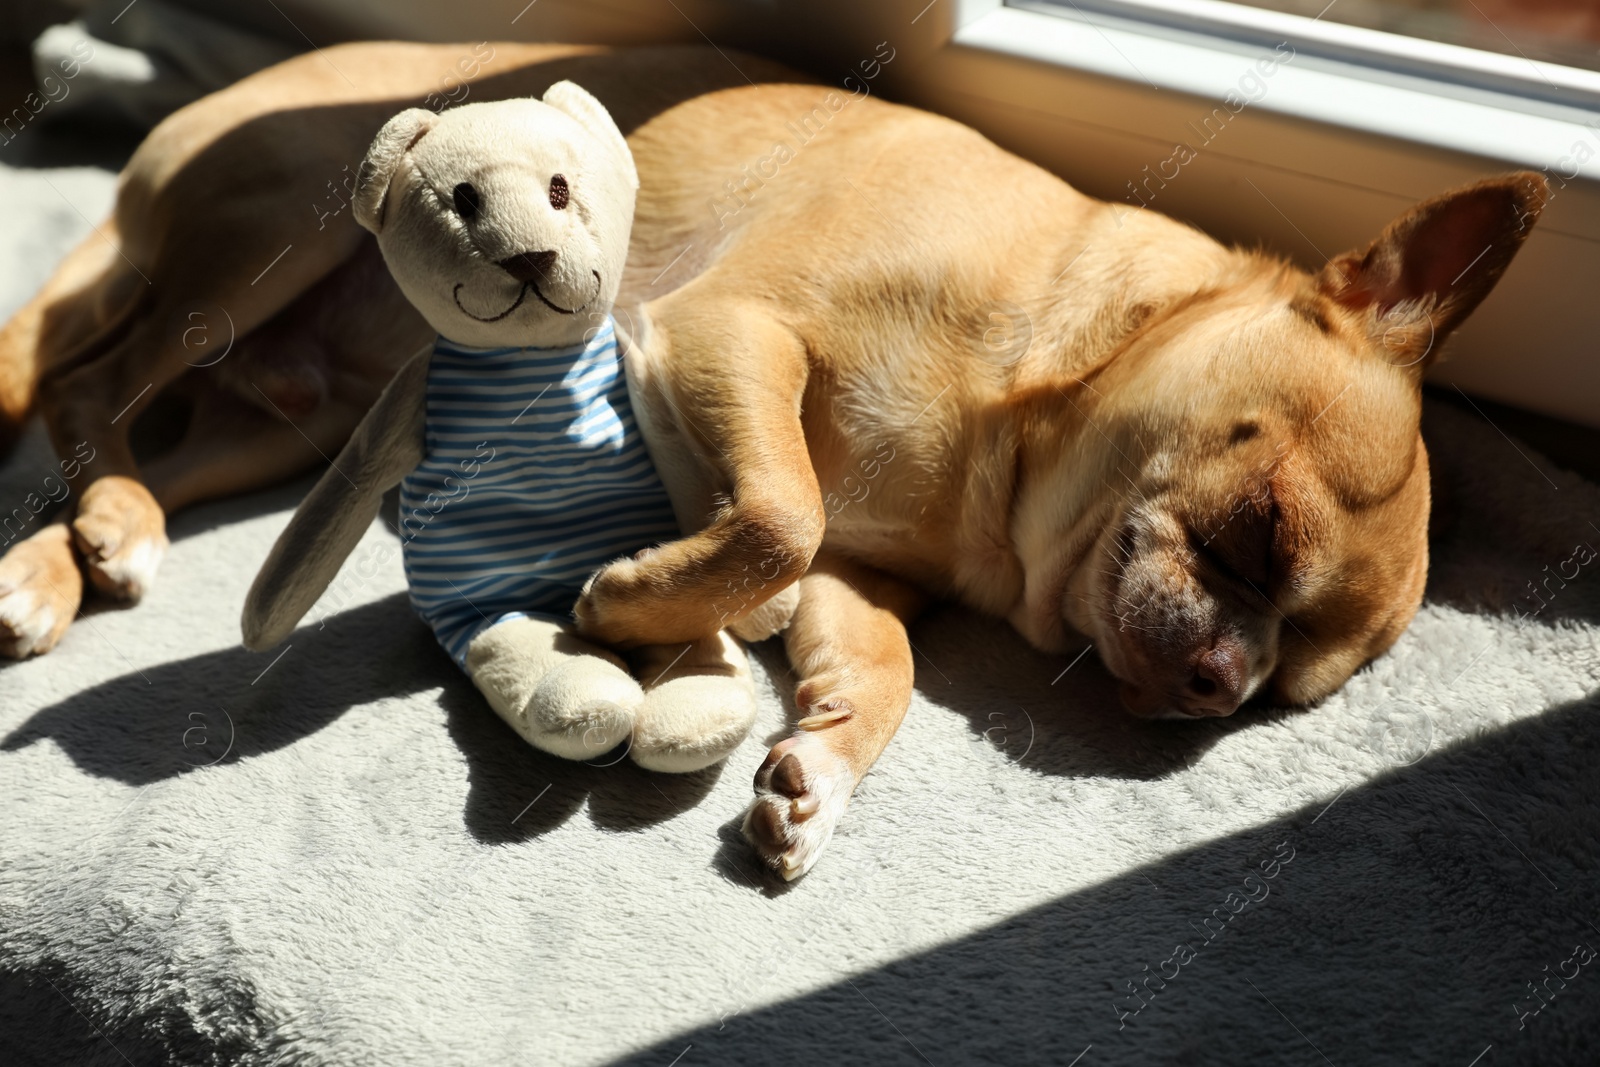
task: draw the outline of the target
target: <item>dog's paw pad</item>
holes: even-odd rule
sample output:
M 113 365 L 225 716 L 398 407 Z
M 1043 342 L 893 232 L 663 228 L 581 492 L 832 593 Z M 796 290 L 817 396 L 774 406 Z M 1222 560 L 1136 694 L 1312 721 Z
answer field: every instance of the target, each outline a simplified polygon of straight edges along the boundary
M 827 845 L 857 782 L 848 764 L 830 750 L 827 744 L 815 734 L 803 734 L 785 739 L 773 747 L 755 778 L 757 797 L 744 817 L 743 832 L 766 864 L 787 881 L 809 872 Z

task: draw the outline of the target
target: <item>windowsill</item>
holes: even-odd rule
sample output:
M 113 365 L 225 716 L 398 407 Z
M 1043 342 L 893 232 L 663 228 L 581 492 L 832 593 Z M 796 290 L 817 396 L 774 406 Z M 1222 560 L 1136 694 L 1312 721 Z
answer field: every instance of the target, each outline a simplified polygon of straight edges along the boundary
M 1188 94 L 1200 98 L 1189 107 L 1197 121 L 1232 93 L 1239 101 L 1260 94 L 1244 108 L 1477 157 L 1510 166 L 1541 170 L 1579 187 L 1600 181 L 1600 114 L 1459 85 L 1437 86 L 1420 77 L 1370 69 L 1318 55 L 1298 53 L 1263 80 L 1264 91 L 1239 87 L 1260 57 L 1272 55 L 1272 47 L 1154 27 L 1147 30 L 1098 13 L 1069 17 L 984 2 L 965 5 L 970 19 L 954 33 L 953 45 L 1120 80 L 1147 92 Z M 1544 228 L 1600 242 L 1600 199 L 1590 194 L 1547 220 Z M 1361 159 L 1318 158 L 1315 171 L 1321 178 L 1371 188 L 1371 175 Z M 1282 144 L 1267 144 L 1258 152 L 1241 139 L 1229 143 L 1228 155 L 1272 166 L 1286 166 Z M 1046 95 L 1033 104 L 1040 110 L 1082 120 L 1082 108 Z M 1574 155 L 1574 145 L 1586 143 L 1593 156 L 1580 162 Z M 1193 143 L 1193 129 L 1176 128 L 1170 136 Z M 1438 189 L 1420 189 L 1412 195 L 1425 195 Z M 1393 192 L 1385 181 L 1375 187 Z

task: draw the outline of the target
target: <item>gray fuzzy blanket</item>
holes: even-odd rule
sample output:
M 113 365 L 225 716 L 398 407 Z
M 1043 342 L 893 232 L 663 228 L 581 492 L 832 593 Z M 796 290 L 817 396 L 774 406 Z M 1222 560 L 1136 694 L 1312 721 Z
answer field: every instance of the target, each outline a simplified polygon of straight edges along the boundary
M 181 514 L 158 588 L 136 611 L 92 610 L 49 657 L 0 668 L 0 1062 L 19 1064 L 405 1065 L 858 1063 L 1007 1064 L 1592 1064 L 1600 1061 L 1600 936 L 1595 857 L 1600 826 L 1600 558 L 1600 491 L 1457 409 L 1430 403 L 1425 428 L 1437 469 L 1434 564 L 1425 608 L 1397 646 L 1315 710 L 1249 710 L 1224 721 L 1138 723 L 1118 711 L 1112 681 L 1091 655 L 1073 665 L 1032 651 L 1001 623 L 949 608 L 916 625 L 917 693 L 908 717 L 814 874 L 784 889 L 760 874 L 735 831 L 756 764 L 783 731 L 791 680 L 775 642 L 753 650 L 764 709 L 754 736 L 721 768 L 683 779 L 542 757 L 500 724 L 407 608 L 397 556 L 338 614 L 300 629 L 282 655 L 243 652 L 237 622 L 247 583 L 308 482 Z M 45 221 L 0 248 L 9 309 L 48 263 L 21 254 L 83 233 L 42 176 L 95 218 L 109 190 L 96 172 L 4 173 L 4 192 L 33 199 Z M 0 471 L 0 500 L 21 499 L 51 462 L 37 433 Z

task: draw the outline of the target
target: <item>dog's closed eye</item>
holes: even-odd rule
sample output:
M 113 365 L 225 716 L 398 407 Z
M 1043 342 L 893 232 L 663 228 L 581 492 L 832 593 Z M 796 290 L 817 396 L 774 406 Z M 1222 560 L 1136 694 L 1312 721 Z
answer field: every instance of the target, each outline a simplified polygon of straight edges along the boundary
M 1258 596 L 1266 596 L 1279 569 L 1275 557 L 1275 536 L 1280 516 L 1275 505 L 1269 504 L 1265 507 L 1245 509 L 1208 529 L 1192 527 L 1187 531 L 1190 548 L 1196 557 L 1210 564 L 1213 571 L 1229 582 L 1242 585 Z

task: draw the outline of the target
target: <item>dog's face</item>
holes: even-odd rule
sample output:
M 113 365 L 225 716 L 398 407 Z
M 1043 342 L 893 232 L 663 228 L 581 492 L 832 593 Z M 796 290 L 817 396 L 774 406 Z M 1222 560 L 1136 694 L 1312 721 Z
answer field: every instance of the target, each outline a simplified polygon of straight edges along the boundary
M 1228 715 L 1254 694 L 1291 705 L 1320 700 L 1399 636 L 1420 604 L 1427 571 L 1428 462 L 1419 431 L 1421 373 L 1442 340 L 1490 290 L 1519 246 L 1547 193 L 1540 177 L 1523 173 L 1430 200 L 1390 226 L 1369 249 L 1334 259 L 1317 278 L 1267 260 L 1247 261 L 1240 276 L 1152 320 L 1096 380 L 1093 417 L 1114 447 L 1119 492 L 1098 535 L 1066 581 L 1061 610 L 1069 624 L 1092 638 L 1133 713 L 1146 717 Z
M 1324 331 L 1290 306 L 1297 298 L 1288 275 L 1197 303 L 1152 329 L 1095 388 L 1132 405 L 1111 416 L 1127 456 L 1127 481 L 1101 535 L 1074 576 L 1064 606 L 1073 627 L 1093 637 L 1108 668 L 1122 681 L 1124 703 L 1138 715 L 1225 715 L 1259 692 L 1278 702 L 1301 703 L 1324 696 L 1399 635 L 1419 604 L 1427 565 L 1428 471 L 1418 427 L 1421 399 L 1412 373 L 1376 358 L 1359 337 Z M 1188 388 L 1143 395 L 1160 382 L 1188 382 Z
M 381 130 L 364 163 L 356 198 L 356 218 L 375 233 L 389 268 L 405 295 L 439 333 L 456 342 L 482 347 L 517 345 L 554 346 L 575 342 L 608 312 L 619 288 L 638 183 L 625 141 L 599 103 L 572 83 L 557 83 L 541 101 L 526 99 L 468 105 L 437 114 L 418 108 L 400 114 Z

